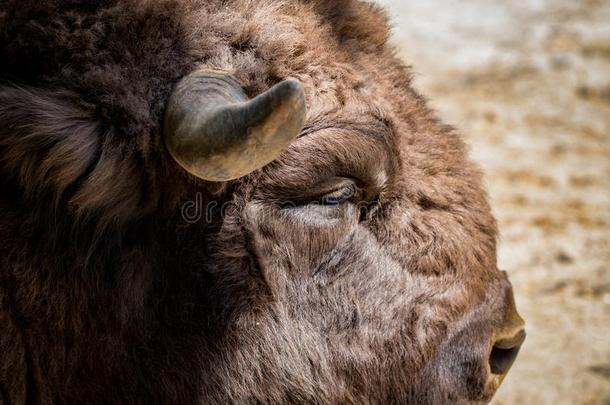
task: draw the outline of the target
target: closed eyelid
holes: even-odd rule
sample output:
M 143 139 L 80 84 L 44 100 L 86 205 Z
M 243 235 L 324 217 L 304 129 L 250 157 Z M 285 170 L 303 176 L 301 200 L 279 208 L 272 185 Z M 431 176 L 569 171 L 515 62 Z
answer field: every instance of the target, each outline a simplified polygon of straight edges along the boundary
M 323 195 L 320 199 L 321 203 L 328 205 L 336 205 L 351 199 L 355 197 L 357 192 L 355 183 L 351 182 L 352 183 L 344 183 L 340 185 L 334 190 L 330 192 Z

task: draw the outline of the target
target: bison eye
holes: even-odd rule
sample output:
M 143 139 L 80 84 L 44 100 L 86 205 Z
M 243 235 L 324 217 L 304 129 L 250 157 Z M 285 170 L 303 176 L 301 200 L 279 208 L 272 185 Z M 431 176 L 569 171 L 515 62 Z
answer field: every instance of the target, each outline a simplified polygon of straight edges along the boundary
M 354 198 L 356 193 L 355 185 L 350 184 L 342 187 L 338 189 L 324 195 L 320 199 L 320 203 L 324 205 L 337 205 L 350 200 Z

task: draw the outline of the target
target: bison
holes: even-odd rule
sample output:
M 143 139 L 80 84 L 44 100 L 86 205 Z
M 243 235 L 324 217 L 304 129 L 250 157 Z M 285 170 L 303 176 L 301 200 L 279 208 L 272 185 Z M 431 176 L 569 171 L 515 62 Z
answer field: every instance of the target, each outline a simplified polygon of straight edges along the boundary
M 454 129 L 440 122 L 411 84 L 411 73 L 389 44 L 386 13 L 373 3 L 350 0 L 2 0 L 0 9 L 0 396 L 5 404 L 211 403 L 272 404 L 406 403 L 411 404 L 476 403 L 489 401 L 511 365 L 525 336 L 506 274 L 496 267 L 496 227 L 477 167 L 468 160 L 466 147 Z

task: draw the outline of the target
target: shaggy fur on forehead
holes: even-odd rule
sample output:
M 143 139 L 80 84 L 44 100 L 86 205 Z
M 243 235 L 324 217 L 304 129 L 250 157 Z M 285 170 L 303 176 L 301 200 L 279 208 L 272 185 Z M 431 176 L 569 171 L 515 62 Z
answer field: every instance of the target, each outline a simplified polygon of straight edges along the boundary
M 421 96 L 412 89 L 409 70 L 396 58 L 388 40 L 387 16 L 375 5 L 357 0 L 8 0 L 0 6 L 0 322 L 0 399 L 12 403 L 160 403 L 349 403 L 403 401 L 437 403 L 454 398 L 488 398 L 490 390 L 480 384 L 481 365 L 476 363 L 474 383 L 454 392 L 451 377 L 472 359 L 449 359 L 442 378 L 435 368 L 441 340 L 476 321 L 489 334 L 493 310 L 502 304 L 492 300 L 508 287 L 495 270 L 496 230 L 476 167 L 467 161 L 465 146 L 452 129 L 439 123 Z M 215 185 L 191 177 L 174 162 L 165 149 L 161 130 L 166 102 L 179 79 L 201 66 L 230 72 L 252 97 L 288 77 L 300 81 L 306 90 L 308 114 L 303 133 L 274 163 L 239 180 Z M 349 208 L 314 212 L 327 226 L 310 228 L 276 207 L 283 201 L 317 197 L 320 181 L 341 177 L 363 183 L 382 206 L 361 225 L 359 214 Z M 234 209 L 200 223 L 185 222 L 182 207 L 199 198 L 202 205 L 230 203 Z M 468 318 L 474 307 L 486 308 L 484 320 Z M 427 393 L 422 375 L 435 382 Z M 463 338 L 465 348 L 480 343 Z

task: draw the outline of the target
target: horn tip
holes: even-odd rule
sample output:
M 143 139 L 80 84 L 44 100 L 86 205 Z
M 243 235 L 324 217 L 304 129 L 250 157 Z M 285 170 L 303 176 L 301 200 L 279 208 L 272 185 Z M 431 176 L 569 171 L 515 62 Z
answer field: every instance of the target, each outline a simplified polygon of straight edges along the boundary
M 279 83 L 274 87 L 276 87 L 275 92 L 281 99 L 290 100 L 296 103 L 300 103 L 305 104 L 305 91 L 303 85 L 299 82 L 293 79 L 288 79 Z

